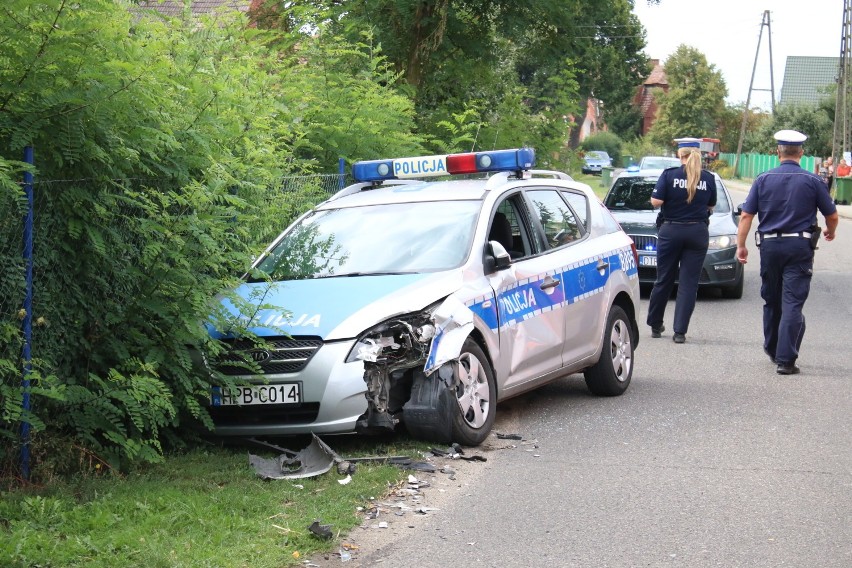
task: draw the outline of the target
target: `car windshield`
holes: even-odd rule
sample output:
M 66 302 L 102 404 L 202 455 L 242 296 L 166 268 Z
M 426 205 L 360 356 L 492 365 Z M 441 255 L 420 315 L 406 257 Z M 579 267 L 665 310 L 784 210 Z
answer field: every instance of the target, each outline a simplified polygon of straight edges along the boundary
M 658 178 L 646 177 L 627 177 L 617 179 L 607 196 L 605 202 L 606 207 L 611 210 L 653 210 L 650 199 Z M 716 178 L 717 200 L 713 213 L 730 213 L 731 205 L 723 184 L 720 179 Z
M 617 179 L 606 198 L 605 205 L 611 210 L 652 210 L 654 209 L 650 202 L 651 195 L 656 184 L 656 179 L 637 177 L 629 177 Z
M 591 160 L 608 160 L 608 155 L 602 152 L 591 151 L 586 153 L 585 158 Z
M 451 269 L 460 266 L 468 256 L 481 203 L 477 201 L 450 201 L 376 205 L 312 212 L 295 225 L 256 267 L 274 280 L 286 280 L 365 275 L 429 272 Z

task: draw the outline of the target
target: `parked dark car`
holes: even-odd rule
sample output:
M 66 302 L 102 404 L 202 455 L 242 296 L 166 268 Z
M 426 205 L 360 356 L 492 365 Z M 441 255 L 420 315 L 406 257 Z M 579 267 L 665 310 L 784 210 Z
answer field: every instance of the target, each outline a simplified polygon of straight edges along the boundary
M 651 195 L 660 174 L 646 175 L 640 171 L 626 171 L 618 176 L 604 199 L 604 203 L 628 235 L 634 240 L 639 256 L 639 283 L 648 286 L 655 282 L 657 274 L 657 230 L 656 221 L 659 209 L 654 209 L 650 202 Z M 740 211 L 734 207 L 729 193 L 722 179 L 714 173 L 717 190 L 717 203 L 709 219 L 710 244 L 699 281 L 699 286 L 720 288 L 724 297 L 737 299 L 742 297 L 744 281 L 743 267 L 736 259 L 736 235 Z

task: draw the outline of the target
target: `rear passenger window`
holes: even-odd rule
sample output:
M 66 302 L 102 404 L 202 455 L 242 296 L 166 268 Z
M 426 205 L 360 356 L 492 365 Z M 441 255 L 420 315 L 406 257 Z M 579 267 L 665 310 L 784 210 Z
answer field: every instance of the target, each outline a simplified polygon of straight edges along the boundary
M 535 190 L 526 192 L 533 204 L 533 215 L 537 217 L 543 229 L 548 248 L 555 248 L 580 239 L 584 235 L 584 230 L 575 214 L 556 190 Z

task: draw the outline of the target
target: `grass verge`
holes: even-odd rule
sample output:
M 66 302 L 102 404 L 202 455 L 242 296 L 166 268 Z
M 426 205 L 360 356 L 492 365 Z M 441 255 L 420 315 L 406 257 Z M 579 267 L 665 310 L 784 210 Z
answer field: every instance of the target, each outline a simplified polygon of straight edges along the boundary
M 340 537 L 362 522 L 356 508 L 384 495 L 407 474 L 392 465 L 359 463 L 350 483 L 341 485 L 335 468 L 325 474 L 307 479 L 265 481 L 258 478 L 248 463 L 248 452 L 267 457 L 278 455 L 255 446 L 209 446 L 167 456 L 163 464 L 143 466 L 122 476 L 79 476 L 39 488 L 28 488 L 3 492 L 0 502 L 0 566 L 101 567 L 129 566 L 162 567 L 197 567 L 218 566 L 262 568 L 296 565 L 309 555 L 336 549 Z M 330 438 L 323 438 L 342 457 L 406 455 L 417 461 L 425 448 L 412 440 L 395 438 L 391 444 L 356 437 Z M 306 529 L 315 519 L 329 525 L 336 538 L 321 541 Z M 296 452 L 308 444 L 292 445 L 275 442 Z

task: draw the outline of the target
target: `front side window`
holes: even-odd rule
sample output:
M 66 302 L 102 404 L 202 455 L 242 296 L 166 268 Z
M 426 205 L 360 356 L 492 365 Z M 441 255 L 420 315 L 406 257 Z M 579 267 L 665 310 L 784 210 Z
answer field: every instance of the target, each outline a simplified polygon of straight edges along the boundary
M 562 198 L 559 191 L 553 190 L 534 190 L 526 193 L 533 204 L 533 214 L 536 215 L 544 231 L 544 235 L 549 248 L 555 248 L 579 240 L 583 234 L 580 223 L 575 214 Z
M 255 267 L 276 281 L 285 280 L 378 274 L 432 272 L 459 267 L 468 257 L 481 204 L 478 200 L 377 205 L 317 211 L 306 216 L 286 234 L 270 252 Z

